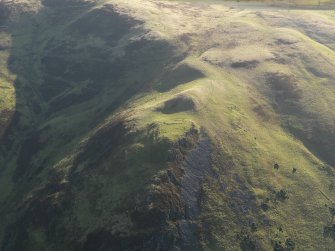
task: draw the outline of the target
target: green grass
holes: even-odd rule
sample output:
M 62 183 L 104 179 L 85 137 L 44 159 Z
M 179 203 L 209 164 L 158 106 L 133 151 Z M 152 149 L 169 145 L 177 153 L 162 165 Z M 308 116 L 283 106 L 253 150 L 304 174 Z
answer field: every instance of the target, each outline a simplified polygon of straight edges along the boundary
M 267 197 L 271 197 L 273 192 L 285 188 L 289 191 L 290 198 L 286 202 L 280 203 L 274 208 L 265 213 L 261 213 L 257 208 L 255 212 L 249 212 L 249 216 L 257 222 L 262 222 L 265 216 L 272 222 L 272 226 L 260 226 L 254 235 L 258 237 L 264 250 L 269 250 L 272 246 L 271 240 L 285 242 L 285 238 L 291 237 L 300 249 L 309 249 L 311 245 L 325 248 L 330 247 L 332 241 L 322 236 L 322 230 L 330 218 L 326 205 L 334 202 L 334 193 L 328 191 L 331 177 L 324 168 L 327 164 L 314 155 L 302 142 L 281 126 L 288 117 L 279 115 L 271 108 L 273 102 L 270 89 L 261 82 L 253 86 L 253 76 L 255 76 L 255 82 L 260 80 L 257 75 L 261 76 L 262 72 L 282 72 L 295 75 L 299 79 L 298 86 L 304 91 L 301 99 L 296 101 L 302 111 L 316 114 L 314 118 L 330 126 L 327 122 L 335 118 L 329 106 L 333 103 L 333 87 L 329 85 L 320 91 L 320 79 L 303 70 L 307 66 L 326 65 L 315 61 L 317 56 L 307 65 L 298 59 L 287 66 L 271 62 L 271 57 L 261 58 L 255 48 L 249 57 L 260 62 L 259 67 L 250 71 L 235 70 L 229 73 L 224 69 L 216 68 L 196 59 L 190 58 L 198 68 L 203 71 L 207 78 L 190 85 L 184 85 L 183 91 L 188 93 L 204 107 L 195 114 L 188 115 L 200 126 L 204 127 L 215 142 L 222 147 L 223 157 L 217 156 L 221 163 L 229 165 L 228 160 L 233 160 L 234 166 L 232 170 L 224 170 L 224 166 L 217 167 L 222 174 L 222 179 L 237 192 L 242 186 L 228 177 L 238 176 L 246 184 L 251 193 L 255 195 L 258 206 Z M 208 183 L 205 193 L 208 198 L 205 206 L 204 219 L 209 218 L 219 220 L 220 224 L 214 226 L 211 235 L 217 242 L 215 246 L 209 241 L 204 240 L 204 245 L 209 250 L 226 248 L 235 246 L 236 234 L 242 229 L 250 230 L 250 226 L 242 224 L 227 205 L 230 199 L 228 194 L 222 193 L 213 184 Z M 304 43 L 299 45 L 301 49 L 305 48 L 312 53 L 321 54 L 334 64 L 332 56 L 334 52 L 325 46 L 303 34 L 292 31 L 292 36 Z M 271 119 L 267 121 L 257 115 L 253 110 L 255 100 L 265 109 Z M 293 112 L 292 119 L 302 126 L 302 131 L 306 132 L 304 116 Z M 272 34 L 265 32 L 268 28 L 265 23 L 261 23 L 262 31 L 266 34 L 265 41 L 272 39 Z M 243 48 L 237 47 L 234 52 L 224 51 L 229 56 L 239 53 L 244 57 Z M 273 168 L 273 163 L 280 163 L 281 168 L 278 172 Z M 292 174 L 292 167 L 298 167 L 298 173 Z M 311 103 L 312 95 L 318 102 Z M 278 231 L 279 227 L 283 228 L 283 232 Z M 225 160 L 227 155 L 232 157 Z M 240 20 L 235 17 L 234 22 Z M 332 200 L 331 202 L 322 193 Z M 166 25 L 171 25 L 167 20 Z M 183 20 L 187 19 L 184 14 Z
M 105 41 L 106 34 L 94 34 L 85 40 L 68 32 L 71 26 L 88 17 L 90 9 L 78 9 L 68 13 L 61 10 L 42 11 L 35 17 L 40 26 L 33 28 L 31 23 L 25 21 L 12 28 L 12 55 L 16 58 L 13 69 L 9 70 L 7 65 L 10 49 L 0 51 L 0 111 L 17 109 L 21 115 L 20 127 L 14 131 L 14 145 L 0 160 L 7 168 L 0 173 L 0 202 L 6 201 L 6 208 L 0 214 L 37 197 L 35 191 L 52 181 L 52 173 L 60 175 L 58 182 L 69 185 L 70 203 L 55 224 L 73 232 L 74 239 L 84 240 L 86 235 L 98 228 L 107 226 L 126 235 L 134 235 L 146 229 L 135 229 L 127 212 L 138 206 L 152 187 L 159 189 L 159 184 L 155 183 L 166 170 L 169 150 L 193 127 L 204 130 L 213 143 L 212 162 L 216 177 L 204 177 L 201 205 L 202 211 L 197 222 L 203 226 L 200 238 L 203 250 L 238 250 L 241 239 L 236 239 L 242 233 L 248 234 L 265 250 L 272 250 L 276 241 L 285 242 L 288 237 L 293 240 L 298 250 L 326 250 L 333 247 L 333 239 L 323 237 L 323 227 L 329 224 L 330 216 L 328 209 L 335 201 L 334 190 L 329 189 L 333 176 L 334 152 L 331 139 L 334 134 L 335 105 L 334 78 L 335 54 L 333 45 L 327 36 L 331 36 L 334 20 L 327 12 L 270 10 L 265 11 L 230 9 L 219 1 L 203 4 L 180 1 L 149 1 L 135 0 L 130 3 L 118 0 L 100 2 L 99 8 L 110 2 L 118 11 L 143 22 L 144 29 L 134 27 L 126 32 L 115 45 Z M 42 147 L 34 155 L 29 168 L 14 187 L 11 179 L 23 141 L 34 131 L 38 131 Z M 41 60 L 52 52 L 63 59 L 58 65 L 64 64 L 74 73 L 78 64 L 84 67 L 81 73 L 94 69 L 94 65 L 104 59 L 104 65 L 110 66 L 104 71 L 92 71 L 89 80 L 78 77 L 68 78 L 68 71 L 52 73 Z M 46 242 L 46 229 L 27 224 L 31 233 L 27 238 L 31 240 L 31 247 L 53 249 L 52 244 Z M 54 74 L 71 83 L 49 98 L 44 97 L 43 87 L 49 87 Z M 174 109 L 164 112 L 164 104 L 179 97 L 188 97 L 194 105 L 188 109 Z M 48 109 L 65 97 L 74 97 L 71 104 L 53 111 Z M 89 86 L 99 91 L 89 99 L 75 100 Z M 149 43 L 129 49 L 131 41 L 140 40 L 142 34 Z M 120 65 L 126 66 L 123 74 L 118 77 L 107 74 Z M 62 13 L 64 17 L 53 25 L 49 15 Z M 0 44 L 10 43 L 10 35 L 0 34 Z M 288 193 L 288 200 L 279 200 L 277 195 L 282 189 Z M 316 25 L 313 33 L 298 22 Z M 269 83 L 269 75 L 277 77 L 277 85 Z M 118 121 L 123 123 L 125 131 L 114 128 Z M 34 111 L 33 101 L 40 106 L 41 113 Z M 13 85 L 16 75 L 23 86 Z M 251 230 L 251 222 L 257 223 L 257 231 Z M 7 221 L 15 220 L 17 216 L 10 214 Z M 31 50 L 33 57 L 27 56 L 27 47 Z M 272 168 L 276 162 L 281 166 L 278 170 Z M 268 210 L 261 209 L 264 203 L 269 206 Z M 280 82 L 279 76 L 284 76 L 285 83 Z M 58 48 L 63 48 L 60 53 L 53 52 Z M 110 31 L 107 24 L 102 30 Z M 60 241 L 57 235 L 52 241 Z M 42 171 L 36 172 L 41 165 Z
M 2 50 L 0 53 L 0 90 L 1 88 L 0 97 L 0 139 L 4 132 L 4 128 L 6 128 L 11 119 L 12 113 L 15 108 L 16 103 L 15 92 L 13 85 L 15 79 L 15 75 L 8 70 L 7 62 L 9 55 L 8 51 Z M 0 33 L 0 43 L 3 48 L 7 48 L 10 46 L 11 40 L 9 35 L 5 33 Z

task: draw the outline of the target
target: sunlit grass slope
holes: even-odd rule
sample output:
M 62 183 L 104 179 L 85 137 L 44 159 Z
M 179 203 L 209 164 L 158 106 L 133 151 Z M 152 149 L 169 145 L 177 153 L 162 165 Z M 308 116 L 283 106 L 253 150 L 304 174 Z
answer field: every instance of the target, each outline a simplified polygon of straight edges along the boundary
M 6 91 L 0 93 L 0 112 L 16 109 L 17 117 L 7 130 L 2 142 L 0 182 L 0 216 L 4 223 L 0 230 L 0 246 L 5 250 L 176 250 L 323 250 L 332 250 L 334 243 L 335 186 L 334 181 L 335 151 L 335 19 L 332 11 L 291 10 L 226 7 L 223 2 L 183 1 L 108 0 L 96 2 L 84 1 L 64 1 L 60 4 L 47 0 L 37 14 L 20 17 L 1 38 L 0 44 L 10 43 L 1 53 L 0 83 Z M 188 174 L 193 171 L 200 176 L 190 180 Z M 207 171 L 193 170 L 194 165 Z M 3 132 L 7 128 L 0 123 Z
M 3 33 L 0 36 L 2 49 L 0 53 L 0 81 L 0 86 L 1 90 L 0 97 L 0 109 L 1 113 L 0 120 L 0 135 L 2 135 L 8 124 L 12 116 L 12 113 L 15 108 L 15 93 L 13 85 L 13 82 L 15 78 L 8 68 L 7 64 L 8 56 L 8 51 L 6 51 L 10 45 L 10 37 Z

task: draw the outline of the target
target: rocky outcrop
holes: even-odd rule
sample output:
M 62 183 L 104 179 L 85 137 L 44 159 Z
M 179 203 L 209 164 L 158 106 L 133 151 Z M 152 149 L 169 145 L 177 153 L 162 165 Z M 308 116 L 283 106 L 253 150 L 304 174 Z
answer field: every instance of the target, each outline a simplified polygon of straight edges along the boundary
M 200 250 L 199 239 L 200 223 L 198 219 L 201 209 L 199 205 L 199 199 L 202 181 L 206 175 L 211 175 L 211 143 L 208 137 L 204 131 L 199 132 L 197 129 L 193 128 L 169 150 L 170 155 L 168 164 L 169 168 L 158 176 L 153 182 L 142 201 L 137 204 L 134 209 L 129 211 L 128 213 L 132 223 L 131 231 L 127 234 L 118 233 L 109 229 L 98 229 L 88 235 L 85 242 L 81 244 L 80 250 L 91 250 L 90 247 L 95 244 L 95 250 L 181 250 Z

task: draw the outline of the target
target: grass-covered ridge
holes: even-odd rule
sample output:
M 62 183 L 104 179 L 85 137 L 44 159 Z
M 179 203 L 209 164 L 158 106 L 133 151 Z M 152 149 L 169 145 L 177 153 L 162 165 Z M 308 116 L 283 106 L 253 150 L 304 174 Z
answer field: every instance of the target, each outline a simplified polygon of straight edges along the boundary
M 222 1 L 155 1 L 135 0 L 130 2 L 119 0 L 93 1 L 67 0 L 46 0 L 25 5 L 25 14 L 16 15 L 0 35 L 0 134 L 2 138 L 0 152 L 0 220 L 0 249 L 7 250 L 141 250 L 171 250 L 175 248 L 198 250 L 328 250 L 334 246 L 333 217 L 335 198 L 334 180 L 335 96 L 335 60 L 334 33 L 335 19 L 331 11 L 274 9 L 248 6 L 228 7 Z

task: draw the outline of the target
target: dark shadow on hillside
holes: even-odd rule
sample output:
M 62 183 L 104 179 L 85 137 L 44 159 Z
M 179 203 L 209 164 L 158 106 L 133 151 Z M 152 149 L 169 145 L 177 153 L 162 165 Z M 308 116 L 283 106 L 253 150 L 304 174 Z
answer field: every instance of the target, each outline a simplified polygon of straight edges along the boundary
M 165 114 L 171 114 L 180 112 L 193 111 L 196 109 L 196 105 L 194 101 L 191 97 L 181 95 L 166 101 L 161 107 L 157 108 L 157 111 L 159 111 Z
M 301 122 L 306 120 L 306 127 L 299 128 L 294 125 L 294 122 L 292 125 L 288 122 L 283 126 L 296 137 L 303 142 L 308 149 L 321 159 L 330 165 L 335 167 L 335 156 L 334 154 L 335 144 L 334 140 L 335 136 L 332 129 L 317 121 L 317 117 L 305 113 L 303 107 L 302 108 L 299 101 L 303 96 L 303 90 L 300 89 L 297 84 L 297 79 L 293 76 L 280 73 L 271 73 L 266 75 L 266 83 L 270 88 L 275 102 L 274 105 L 274 109 L 284 116 L 296 116 Z M 309 130 L 311 126 L 313 130 Z
M 163 92 L 168 91 L 181 84 L 187 83 L 205 77 L 205 75 L 199 70 L 186 64 L 182 64 L 168 70 L 163 76 L 157 88 L 160 92 Z
M 308 133 L 308 132 L 296 128 L 288 124 L 286 126 L 289 131 L 295 136 L 302 141 L 307 148 L 313 153 L 321 159 L 328 164 L 333 167 L 335 166 L 335 156 L 334 154 L 335 144 L 334 140 L 335 136 L 330 130 L 326 128 L 322 125 L 315 121 L 312 131 Z
M 13 37 L 13 45 L 9 65 L 13 73 L 17 75 L 17 80 L 15 84 L 17 101 L 16 119 L 8 131 L 4 141 L 8 150 L 15 146 L 14 140 L 19 132 L 21 140 L 19 150 L 17 167 L 13 179 L 17 180 L 32 173 L 37 165 L 30 160 L 42 149 L 56 141 L 52 138 L 59 132 L 57 139 L 59 148 L 73 139 L 93 128 L 112 112 L 137 94 L 150 90 L 150 85 L 162 72 L 166 64 L 170 64 L 181 59 L 174 53 L 174 48 L 164 41 L 153 41 L 144 39 L 125 46 L 123 57 L 116 58 L 112 56 L 113 48 L 127 32 L 145 33 L 146 31 L 134 27 L 141 25 L 141 22 L 119 14 L 111 6 L 90 11 L 91 6 L 75 6 L 72 1 L 61 1 L 61 8 L 52 1 L 47 1 L 49 7 L 42 10 L 35 16 L 31 17 L 25 16 L 13 26 L 23 26 Z M 71 130 L 58 124 L 54 126 L 50 121 L 54 119 L 61 119 L 63 115 L 70 119 L 78 114 L 76 109 L 94 109 L 97 104 L 96 111 L 80 119 L 84 126 Z M 79 16 L 81 17 L 64 28 L 65 32 L 61 37 L 57 35 L 57 29 L 61 28 L 71 20 L 70 16 Z M 53 27 L 55 35 L 46 34 L 47 27 Z M 106 102 L 102 104 L 98 97 L 107 97 Z M 29 37 L 28 32 L 35 34 L 33 38 Z M 102 44 L 95 45 L 96 40 Z M 95 41 L 89 41 L 93 36 Z
M 91 10 L 91 5 L 73 0 L 44 0 L 45 7 L 34 15 L 24 14 L 11 26 L 13 42 L 8 63 L 12 72 L 18 76 L 15 85 L 17 104 L 15 116 L 1 143 L 5 145 L 6 152 L 3 153 L 6 163 L 14 163 L 12 180 L 16 183 L 15 188 L 0 210 L 0 216 L 5 215 L 11 224 L 3 222 L 1 228 L 7 229 L 0 250 L 27 250 L 37 244 L 32 242 L 28 229 L 44 229 L 48 242 L 57 246 L 62 244 L 54 240 L 65 240 L 71 243 L 65 235 L 65 230 L 56 228 L 66 209 L 71 195 L 67 194 L 72 184 L 50 183 L 36 193 L 22 205 L 23 198 L 34 189 L 40 188 L 50 168 L 62 158 L 70 153 L 87 134 L 118 108 L 137 95 L 151 90 L 166 68 L 176 64 L 185 56 L 176 52 L 175 47 L 164 41 L 143 38 L 121 46 L 123 50 L 120 57 L 113 56 L 120 39 L 129 33 L 146 35 L 147 31 L 142 28 L 141 22 L 125 15 L 120 14 L 110 5 L 103 8 Z M 114 149 L 110 144 L 118 144 L 107 137 L 99 139 L 97 151 L 90 152 L 92 160 L 100 159 L 103 146 L 108 146 L 103 150 Z M 171 86 L 179 84 L 177 78 L 174 83 L 170 82 Z M 18 207 L 18 211 L 12 210 Z

